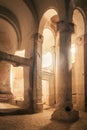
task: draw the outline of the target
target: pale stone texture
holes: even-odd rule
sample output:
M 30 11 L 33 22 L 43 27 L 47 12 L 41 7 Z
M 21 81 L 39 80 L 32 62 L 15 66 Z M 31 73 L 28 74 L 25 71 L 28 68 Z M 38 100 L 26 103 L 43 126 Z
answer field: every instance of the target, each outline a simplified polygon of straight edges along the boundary
M 52 119 L 59 121 L 61 121 L 64 122 L 62 121 L 67 122 L 74 122 L 78 120 L 79 118 L 79 112 L 75 110 L 66 111 L 63 107 L 62 109 L 59 109 L 55 111 L 52 115 Z

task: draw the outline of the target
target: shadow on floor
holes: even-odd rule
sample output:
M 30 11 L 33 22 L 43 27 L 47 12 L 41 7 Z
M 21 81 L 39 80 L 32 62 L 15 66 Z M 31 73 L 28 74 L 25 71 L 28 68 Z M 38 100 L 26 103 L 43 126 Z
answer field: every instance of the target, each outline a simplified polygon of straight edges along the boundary
M 87 130 L 87 119 L 80 118 L 79 121 L 78 121 L 71 126 L 70 130 Z
M 53 121 L 45 126 L 39 129 L 40 130 L 87 130 L 87 120 L 86 119 L 82 119 L 80 118 L 77 122 L 71 123 L 65 123 L 61 122 Z
M 67 123 L 63 123 L 55 121 L 50 121 L 52 122 L 48 124 L 40 129 L 38 130 L 70 130 L 71 124 Z

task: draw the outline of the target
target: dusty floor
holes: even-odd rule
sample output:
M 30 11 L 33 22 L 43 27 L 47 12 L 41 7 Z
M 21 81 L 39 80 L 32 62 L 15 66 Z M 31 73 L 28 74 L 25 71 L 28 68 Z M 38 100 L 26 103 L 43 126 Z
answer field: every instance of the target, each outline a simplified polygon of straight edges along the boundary
M 69 123 L 62 123 L 55 121 L 50 120 L 51 116 L 52 112 L 53 114 L 54 109 L 49 109 L 51 110 L 44 110 L 43 113 L 34 114 L 30 115 L 14 115 L 4 116 L 0 116 L 0 130 L 87 130 L 87 113 L 81 112 L 80 113 L 80 119 L 76 122 L 71 124 Z

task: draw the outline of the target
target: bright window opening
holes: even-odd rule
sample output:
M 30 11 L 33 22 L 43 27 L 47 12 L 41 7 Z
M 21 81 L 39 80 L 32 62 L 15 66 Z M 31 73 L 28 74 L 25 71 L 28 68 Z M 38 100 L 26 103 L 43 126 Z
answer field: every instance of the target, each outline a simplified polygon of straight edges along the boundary
M 45 53 L 47 54 L 43 54 L 42 59 L 42 68 L 44 68 L 48 67 L 52 65 L 52 54 L 49 52 Z

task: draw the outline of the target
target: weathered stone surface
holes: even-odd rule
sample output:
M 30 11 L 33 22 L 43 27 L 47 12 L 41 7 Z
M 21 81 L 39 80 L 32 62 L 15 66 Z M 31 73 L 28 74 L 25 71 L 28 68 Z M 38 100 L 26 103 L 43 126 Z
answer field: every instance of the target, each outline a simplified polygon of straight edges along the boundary
M 43 104 L 41 103 L 35 103 L 34 106 L 34 110 L 35 108 L 34 112 L 39 113 L 37 112 L 42 112 L 43 110 Z
M 64 109 L 59 109 L 55 110 L 53 114 L 52 115 L 52 119 L 54 120 L 68 122 L 74 122 L 78 120 L 79 118 L 79 112 L 75 110 L 67 111 L 63 108 Z
M 41 112 L 43 108 L 42 99 L 42 82 L 41 84 L 42 77 L 41 70 L 42 56 L 42 48 L 43 36 L 41 34 L 37 33 L 36 35 L 35 33 L 35 39 L 34 37 L 35 43 L 35 54 L 34 69 L 34 81 L 33 85 L 34 83 L 33 90 L 33 98 L 34 104 L 33 102 L 34 112 Z
M 57 93 L 57 105 L 59 109 L 59 107 L 64 108 L 66 108 L 63 106 L 67 105 L 67 101 L 69 104 L 69 106 L 72 106 L 72 85 L 71 76 L 72 74 L 69 68 L 70 68 L 71 61 L 71 57 L 70 57 L 71 55 L 69 50 L 71 46 L 70 44 L 71 38 L 71 33 L 73 33 L 73 24 L 67 22 L 66 24 L 66 21 L 61 21 L 59 22 L 58 23 L 58 27 L 60 34 L 60 40 L 59 38 L 60 45 L 59 52 L 58 67 L 57 65 L 58 69 L 57 73 L 58 77 Z
M 10 54 L 0 51 L 0 59 L 1 61 L 5 61 L 9 62 L 15 66 L 24 66 L 22 65 L 28 66 L 32 66 L 33 59 L 31 57 L 30 59 L 17 56 Z
M 11 101 L 13 96 L 11 95 L 13 94 L 0 94 L 0 102 L 10 102 Z
M 59 22 L 58 23 L 58 27 L 60 34 L 60 41 L 59 39 L 60 43 L 59 56 L 59 61 L 58 72 L 57 72 L 59 77 L 58 78 L 57 95 L 57 109 L 52 115 L 52 119 L 59 121 L 69 122 L 73 122 L 78 120 L 79 118 L 79 112 L 74 110 L 73 111 L 72 96 L 72 82 L 71 77 L 72 79 L 72 74 L 70 69 L 71 59 L 71 55 L 69 50 L 71 46 L 70 43 L 71 39 L 71 35 L 74 31 L 74 27 L 73 23 L 69 23 L 65 21 L 61 21 Z

